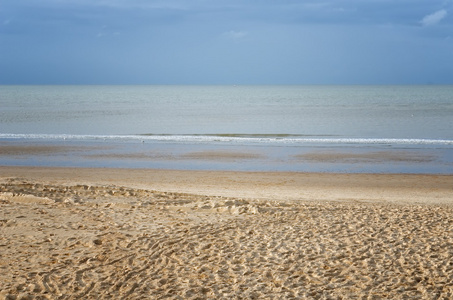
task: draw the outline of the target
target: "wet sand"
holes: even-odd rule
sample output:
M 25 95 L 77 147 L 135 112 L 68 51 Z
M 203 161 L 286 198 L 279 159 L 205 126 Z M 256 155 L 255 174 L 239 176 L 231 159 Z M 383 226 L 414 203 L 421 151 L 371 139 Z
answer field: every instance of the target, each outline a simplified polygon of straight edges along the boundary
M 205 298 L 238 299 L 278 298 L 283 299 L 448 299 L 453 297 L 453 176 L 445 175 L 276 173 L 242 172 L 16 167 L 0 167 L 0 299 L 106 299 L 201 299 Z

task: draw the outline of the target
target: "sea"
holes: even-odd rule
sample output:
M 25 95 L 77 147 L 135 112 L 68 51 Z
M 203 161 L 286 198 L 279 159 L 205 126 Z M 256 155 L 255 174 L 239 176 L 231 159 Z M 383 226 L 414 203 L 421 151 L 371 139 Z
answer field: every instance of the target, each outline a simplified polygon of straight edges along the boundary
M 363 86 L 302 85 L 228 86 L 130 85 L 92 85 L 54 86 L 2 85 L 0 89 L 0 166 L 40 166 L 201 170 L 320 172 L 363 173 L 453 174 L 453 85 Z

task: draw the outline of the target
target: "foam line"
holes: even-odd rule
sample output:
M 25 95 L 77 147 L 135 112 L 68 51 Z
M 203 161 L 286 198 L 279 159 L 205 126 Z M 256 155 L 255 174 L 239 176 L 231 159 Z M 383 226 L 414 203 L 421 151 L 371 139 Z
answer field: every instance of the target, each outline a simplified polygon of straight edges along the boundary
M 243 143 L 302 144 L 310 143 L 327 144 L 379 144 L 402 145 L 453 145 L 453 140 L 443 139 L 404 139 L 382 138 L 317 138 L 297 137 L 293 135 L 287 137 L 258 135 L 226 136 L 221 134 L 217 135 L 209 134 L 211 135 L 83 135 L 61 134 L 0 134 L 0 139 L 48 140 L 54 140 L 61 141 L 65 140 L 74 141 L 100 141 L 104 140 L 109 141 L 157 141 L 168 142 L 199 143 L 221 142 L 230 143 Z

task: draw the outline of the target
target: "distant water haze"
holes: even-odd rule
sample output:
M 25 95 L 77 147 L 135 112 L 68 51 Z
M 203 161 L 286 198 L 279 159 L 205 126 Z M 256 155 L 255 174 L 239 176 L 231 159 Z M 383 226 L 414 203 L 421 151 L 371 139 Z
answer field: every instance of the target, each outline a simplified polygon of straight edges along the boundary
M 69 134 L 92 135 L 159 134 L 215 134 L 230 135 L 241 134 L 274 135 L 329 136 L 341 138 L 449 139 L 453 139 L 453 86 L 1 86 L 0 133 L 25 134 Z

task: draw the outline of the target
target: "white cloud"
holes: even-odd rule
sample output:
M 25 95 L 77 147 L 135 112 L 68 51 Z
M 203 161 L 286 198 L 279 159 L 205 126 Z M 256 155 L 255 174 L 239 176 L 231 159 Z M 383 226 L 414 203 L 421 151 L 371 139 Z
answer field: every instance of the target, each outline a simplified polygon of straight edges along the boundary
M 447 12 L 444 8 L 440 10 L 426 16 L 421 20 L 421 24 L 424 26 L 429 26 L 438 24 L 441 20 L 445 18 L 447 14 Z

